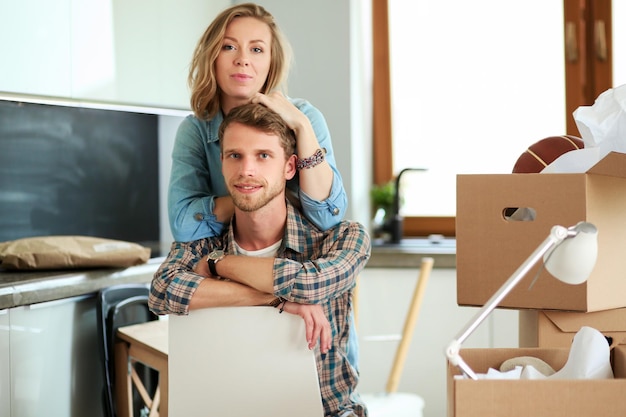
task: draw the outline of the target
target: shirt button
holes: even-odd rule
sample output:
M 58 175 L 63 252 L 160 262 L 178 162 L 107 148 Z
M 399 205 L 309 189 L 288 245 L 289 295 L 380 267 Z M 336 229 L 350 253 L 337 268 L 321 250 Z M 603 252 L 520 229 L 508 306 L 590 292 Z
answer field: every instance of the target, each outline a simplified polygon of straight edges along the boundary
M 338 215 L 340 211 L 339 208 L 334 208 L 332 212 L 333 215 Z
M 202 221 L 203 219 L 203 215 L 201 213 L 197 213 L 194 215 L 194 219 L 198 221 Z

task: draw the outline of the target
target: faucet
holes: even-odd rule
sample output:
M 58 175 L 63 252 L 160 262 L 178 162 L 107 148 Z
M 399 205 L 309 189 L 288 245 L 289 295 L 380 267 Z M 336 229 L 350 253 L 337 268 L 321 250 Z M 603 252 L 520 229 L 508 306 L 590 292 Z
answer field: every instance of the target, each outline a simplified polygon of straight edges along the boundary
M 400 182 L 403 174 L 409 171 L 427 171 L 423 168 L 404 168 L 398 174 L 395 181 L 395 191 L 393 203 L 393 211 L 391 215 L 382 227 L 383 231 L 390 233 L 390 243 L 400 243 L 403 233 L 403 217 L 400 213 Z

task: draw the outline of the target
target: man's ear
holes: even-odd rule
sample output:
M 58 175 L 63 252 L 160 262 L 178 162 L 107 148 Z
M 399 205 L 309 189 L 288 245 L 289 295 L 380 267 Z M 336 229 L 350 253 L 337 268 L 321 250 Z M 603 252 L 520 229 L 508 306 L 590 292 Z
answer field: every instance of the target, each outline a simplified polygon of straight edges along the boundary
M 286 180 L 288 180 L 292 179 L 295 175 L 297 171 L 297 155 L 294 154 L 290 156 L 286 162 L 285 167 L 285 176 Z

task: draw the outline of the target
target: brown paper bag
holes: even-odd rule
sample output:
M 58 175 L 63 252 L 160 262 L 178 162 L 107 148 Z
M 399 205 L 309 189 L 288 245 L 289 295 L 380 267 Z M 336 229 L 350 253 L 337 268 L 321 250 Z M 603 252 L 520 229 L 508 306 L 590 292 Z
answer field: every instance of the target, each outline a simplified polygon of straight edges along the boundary
M 110 239 L 84 236 L 44 236 L 19 239 L 0 243 L 0 267 L 6 269 L 21 270 L 90 268 L 103 267 L 126 267 L 146 263 L 150 256 L 150 249 L 135 243 Z

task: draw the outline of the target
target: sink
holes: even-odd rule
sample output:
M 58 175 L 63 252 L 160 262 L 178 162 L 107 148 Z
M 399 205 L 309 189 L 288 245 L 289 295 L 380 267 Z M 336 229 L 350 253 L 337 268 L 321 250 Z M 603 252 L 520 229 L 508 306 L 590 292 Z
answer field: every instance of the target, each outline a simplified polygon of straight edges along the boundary
M 401 239 L 399 243 L 394 243 L 386 242 L 381 239 L 374 239 L 372 243 L 373 248 L 378 248 L 388 250 L 394 250 L 403 252 L 408 251 L 419 253 L 456 253 L 456 238 L 448 238 L 437 235 L 427 237 L 411 237 Z
M 456 238 L 448 238 L 438 235 L 427 237 L 410 237 L 404 238 L 398 243 L 392 243 L 386 242 L 381 239 L 373 239 L 371 257 L 368 263 L 368 267 L 373 268 L 419 268 L 421 259 L 425 257 L 432 257 L 436 268 L 456 268 Z

